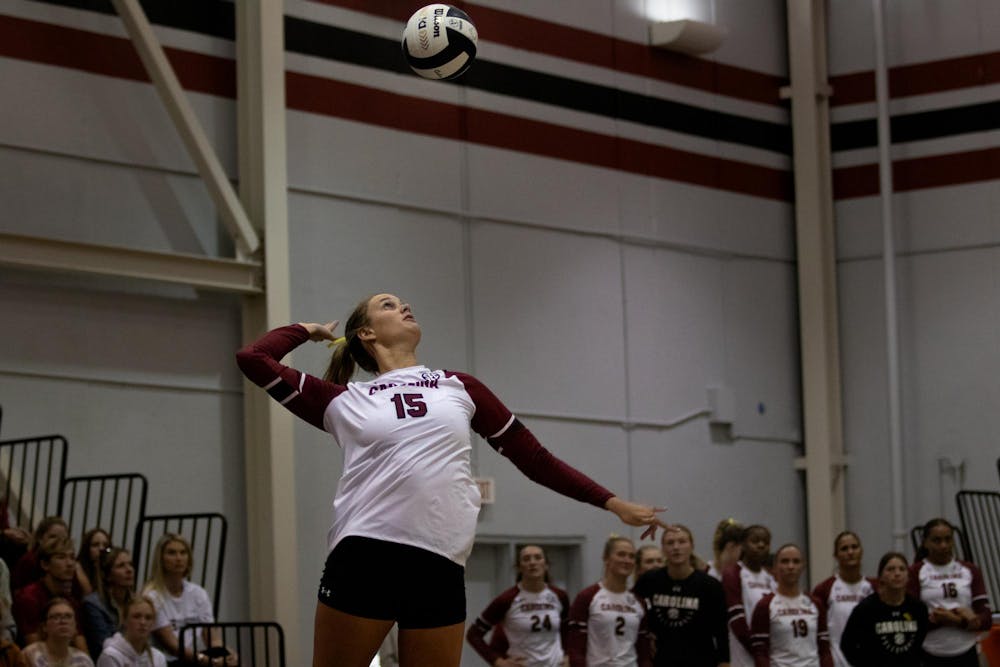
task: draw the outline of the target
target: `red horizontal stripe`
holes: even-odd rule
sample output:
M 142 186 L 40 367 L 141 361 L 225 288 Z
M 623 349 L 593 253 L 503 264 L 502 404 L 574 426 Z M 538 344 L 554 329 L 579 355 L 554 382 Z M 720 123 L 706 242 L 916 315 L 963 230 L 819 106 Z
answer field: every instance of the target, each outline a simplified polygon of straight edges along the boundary
M 888 71 L 890 98 L 899 98 L 992 84 L 1000 82 L 1000 51 L 942 60 L 893 67 Z M 875 76 L 872 70 L 831 77 L 830 82 L 833 87 L 833 95 L 830 100 L 832 106 L 870 102 L 875 100 Z
M 464 3 L 456 1 L 450 3 L 468 12 L 473 20 L 481 37 L 503 45 L 651 78 L 740 99 L 780 106 L 784 104 L 779 98 L 779 88 L 787 82 L 787 78 L 654 48 L 647 45 L 614 38 L 603 34 L 478 5 L 471 7 Z M 401 28 L 412 12 L 427 3 L 421 1 L 407 2 L 388 0 L 313 0 L 318 2 L 399 21 Z
M 899 160 L 893 163 L 893 191 L 900 192 L 1000 179 L 1000 148 L 991 148 L 982 150 Z M 877 163 L 834 169 L 833 176 L 835 200 L 877 195 L 880 191 Z
M 52 65 L 70 68 L 113 77 L 139 81 L 150 81 L 130 40 L 39 22 L 3 15 L 0 19 L 0 55 Z M 232 98 L 236 97 L 236 70 L 235 61 L 172 48 L 166 46 L 164 50 L 182 86 L 188 90 Z

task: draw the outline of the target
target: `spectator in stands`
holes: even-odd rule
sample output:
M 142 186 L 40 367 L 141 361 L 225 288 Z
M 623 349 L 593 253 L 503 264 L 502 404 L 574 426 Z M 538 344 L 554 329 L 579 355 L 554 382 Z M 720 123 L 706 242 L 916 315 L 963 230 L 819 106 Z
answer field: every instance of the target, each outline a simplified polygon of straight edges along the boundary
M 31 532 L 20 527 L 10 526 L 6 511 L 6 503 L 0 502 L 0 557 L 7 567 L 8 571 L 12 571 L 20 559 L 26 553 L 30 546 L 32 537 Z
M 629 538 L 614 536 L 606 541 L 603 551 L 604 573 L 600 581 L 582 590 L 573 602 L 568 615 L 565 647 L 570 659 L 570 667 L 614 667 L 620 665 L 651 667 L 649 638 L 645 628 L 645 608 L 641 600 L 628 589 L 628 581 L 635 568 L 635 546 Z
M 842 654 L 848 664 L 854 667 L 921 667 L 921 647 L 928 629 L 928 611 L 923 603 L 907 594 L 908 564 L 905 555 L 890 551 L 880 559 L 878 570 L 879 575 L 877 593 L 868 596 L 854 607 L 843 630 L 840 641 Z
M 639 547 L 636 552 L 635 581 L 638 581 L 639 577 L 646 572 L 655 569 L 664 567 L 665 561 L 664 551 L 658 545 L 652 544 L 647 544 Z
M 17 631 L 16 624 L 12 612 L 13 600 L 10 587 L 10 576 L 6 562 L 0 559 L 0 641 L 14 641 Z
M 108 642 L 97 661 L 97 667 L 166 667 L 167 661 L 163 653 L 151 645 L 150 640 L 153 625 L 157 615 L 153 602 L 147 597 L 137 597 L 130 600 L 124 608 L 124 624 L 121 632 L 115 634 Z M 207 660 L 197 664 L 210 664 Z
M 726 599 L 729 621 L 730 660 L 732 667 L 753 667 L 754 660 L 750 653 L 750 617 L 758 601 L 765 595 L 774 591 L 776 586 L 774 579 L 764 566 L 769 557 L 771 535 L 769 529 L 761 525 L 752 525 L 744 529 L 741 540 L 741 560 L 722 571 L 722 583 Z
M 159 540 L 154 550 L 150 575 L 143 592 L 154 605 L 156 616 L 153 632 L 153 643 L 164 652 L 170 662 L 178 660 L 180 647 L 178 634 L 184 626 L 193 623 L 214 623 L 214 615 L 211 601 L 205 589 L 187 579 L 192 570 L 191 548 L 186 539 L 177 534 L 166 533 Z M 194 639 L 196 646 L 186 646 L 184 660 L 194 660 L 207 644 L 220 652 L 224 648 L 220 636 L 203 633 Z M 236 653 L 229 651 L 225 664 L 236 664 Z
M 43 573 L 39 565 L 39 556 L 44 545 L 65 538 L 69 538 L 68 527 L 64 519 L 58 516 L 50 516 L 42 519 L 37 526 L 33 538 L 31 547 L 21 558 L 17 563 L 11 574 L 11 588 L 14 592 L 36 581 L 42 577 Z
M 727 518 L 718 523 L 714 533 L 712 542 L 713 552 L 713 559 L 708 564 L 708 574 L 721 581 L 722 575 L 726 568 L 738 562 L 741 556 L 744 527 L 732 518 Z
M 774 553 L 774 575 L 776 579 L 776 591 L 764 595 L 753 610 L 751 624 L 751 645 L 756 667 L 800 667 L 805 665 L 823 667 L 832 667 L 833 663 L 829 645 L 829 638 L 823 607 L 800 589 L 800 579 L 806 563 L 799 548 L 793 544 L 785 544 Z
M 487 663 L 496 667 L 517 667 L 521 665 L 537 665 L 547 667 L 558 667 L 564 659 L 563 641 L 569 604 L 566 592 L 548 583 L 548 560 L 543 548 L 537 545 L 524 545 L 518 551 L 518 572 L 516 585 L 496 597 L 468 629 L 466 636 L 468 642 Z M 485 635 L 502 624 L 507 640 L 506 652 L 493 641 L 487 644 Z
M 76 552 L 72 542 L 67 536 L 43 544 L 39 556 L 39 564 L 44 574 L 39 580 L 15 592 L 14 597 L 13 612 L 19 631 L 20 639 L 25 645 L 37 641 L 40 637 L 40 620 L 45 607 L 52 598 L 58 597 L 67 599 L 74 609 L 80 608 L 80 600 L 73 595 L 76 567 Z M 78 634 L 74 639 L 74 645 L 81 650 L 86 650 L 86 644 L 82 635 Z
M 923 527 L 923 542 L 916 561 L 910 568 L 909 593 L 922 601 L 929 607 L 930 629 L 923 643 L 923 664 L 927 667 L 978 667 L 976 644 L 979 633 L 991 627 L 991 612 L 981 572 L 974 564 L 957 560 L 954 554 L 954 529 L 948 521 L 937 517 Z
M 836 574 L 819 583 L 813 590 L 812 595 L 824 608 L 830 635 L 831 650 L 835 667 L 850 667 L 840 649 L 841 635 L 849 617 L 855 606 L 874 592 L 877 586 L 877 581 L 862 576 L 861 569 L 863 551 L 859 537 L 851 531 L 842 531 L 834 540 L 834 555 L 838 564 Z
M 83 631 L 91 657 L 96 660 L 103 648 L 105 641 L 114 635 L 122 625 L 125 607 L 134 596 L 135 573 L 130 554 L 126 549 L 115 547 L 102 553 L 95 582 L 98 589 L 83 599 L 82 608 Z
M 80 584 L 81 592 L 84 597 L 95 591 L 101 554 L 111 547 L 110 535 L 103 528 L 93 528 L 84 534 L 77 557 L 77 578 Z
M 71 645 L 77 635 L 76 614 L 73 606 L 67 599 L 56 597 L 46 602 L 39 617 L 39 639 L 25 647 L 24 655 L 30 667 L 94 667 L 94 664 L 86 653 Z

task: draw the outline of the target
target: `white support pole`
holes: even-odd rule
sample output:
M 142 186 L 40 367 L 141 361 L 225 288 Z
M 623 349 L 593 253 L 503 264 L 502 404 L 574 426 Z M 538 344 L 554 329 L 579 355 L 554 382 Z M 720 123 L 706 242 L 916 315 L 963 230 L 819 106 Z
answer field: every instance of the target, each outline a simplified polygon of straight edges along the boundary
M 146 70 L 162 99 L 219 212 L 220 217 L 237 244 L 238 251 L 245 256 L 255 253 L 260 248 L 260 241 L 200 124 L 138 1 L 134 0 L 110 0 L 120 16 Z
M 844 484 L 840 466 L 843 459 L 835 251 L 829 135 L 828 95 L 825 29 L 825 8 L 822 0 L 786 0 L 787 14 L 792 111 L 793 149 L 801 351 L 807 492 L 808 538 L 810 572 L 814 581 L 823 578 L 833 569 L 832 539 L 844 524 Z
M 265 330 L 290 322 L 290 273 L 286 153 L 283 12 L 282 0 L 248 0 L 236 2 L 240 197 L 249 215 L 267 243 L 264 257 L 267 282 L 266 295 L 243 300 L 243 337 L 249 341 L 261 335 Z M 303 635 L 299 611 L 302 574 L 312 583 L 317 573 L 300 573 L 298 566 L 297 514 L 294 447 L 294 421 L 291 414 L 254 385 L 246 384 L 244 411 L 251 612 L 255 618 L 277 620 L 290 635 L 286 647 L 288 665 L 307 665 L 309 652 L 299 639 Z
M 902 427 L 896 273 L 896 255 L 894 229 L 893 194 L 888 76 L 883 5 L 881 0 L 872 0 L 875 61 L 880 197 L 883 238 L 883 269 L 886 336 L 888 425 L 889 438 L 893 548 L 901 552 L 905 551 L 909 534 L 905 526 Z

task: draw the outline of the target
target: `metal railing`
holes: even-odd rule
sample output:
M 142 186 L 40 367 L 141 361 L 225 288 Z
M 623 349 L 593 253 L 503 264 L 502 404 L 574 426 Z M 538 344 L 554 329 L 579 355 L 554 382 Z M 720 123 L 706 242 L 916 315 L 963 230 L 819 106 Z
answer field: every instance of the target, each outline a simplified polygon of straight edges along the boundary
M 92 528 L 100 527 L 108 532 L 112 545 L 129 548 L 137 526 L 145 515 L 148 490 L 148 481 L 140 472 L 108 475 L 72 477 L 64 480 L 62 486 L 60 515 L 66 520 L 70 528 L 70 533 L 79 548 L 82 535 Z
M 32 530 L 43 517 L 60 514 L 62 483 L 66 473 L 66 459 L 68 444 L 62 435 L 47 435 L 28 438 L 0 441 L 0 502 L 6 506 L 7 514 L 18 525 Z
M 991 491 L 961 491 L 955 495 L 963 529 L 967 537 L 970 548 L 970 558 L 979 568 L 982 573 L 992 607 L 1000 603 L 1000 493 Z
M 242 667 L 285 667 L 285 655 L 284 634 L 280 625 L 273 622 L 221 622 L 189 624 L 181 629 L 179 637 L 179 654 L 184 655 L 187 647 L 195 645 L 196 651 L 206 651 L 204 637 L 211 637 L 211 644 L 225 648 L 207 649 L 208 655 L 222 657 L 224 650 L 237 656 L 236 664 Z

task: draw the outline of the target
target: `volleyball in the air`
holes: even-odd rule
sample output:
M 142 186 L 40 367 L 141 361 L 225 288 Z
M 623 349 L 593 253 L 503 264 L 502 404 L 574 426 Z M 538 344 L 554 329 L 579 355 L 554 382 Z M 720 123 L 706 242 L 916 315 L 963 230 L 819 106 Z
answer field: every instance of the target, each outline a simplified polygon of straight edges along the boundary
M 475 27 L 467 14 L 461 10 L 446 4 L 436 3 L 422 7 L 411 16 L 403 32 L 402 49 L 408 65 L 421 77 L 432 79 L 453 79 L 464 73 L 472 63 L 476 55 L 478 34 Z

